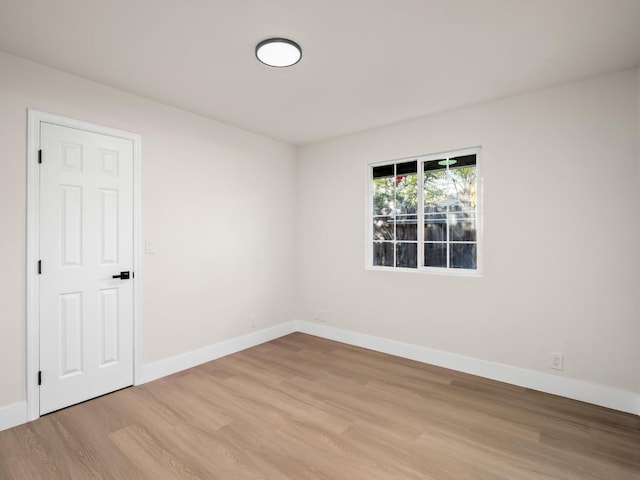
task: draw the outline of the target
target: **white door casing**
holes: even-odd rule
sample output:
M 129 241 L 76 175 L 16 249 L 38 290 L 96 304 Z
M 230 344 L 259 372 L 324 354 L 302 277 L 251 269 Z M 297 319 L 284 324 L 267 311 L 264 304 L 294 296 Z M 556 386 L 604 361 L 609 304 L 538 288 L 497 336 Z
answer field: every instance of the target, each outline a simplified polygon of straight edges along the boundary
M 34 209 L 37 219 L 30 218 L 29 249 L 41 262 L 41 274 L 29 268 L 28 341 L 29 348 L 28 397 L 29 419 L 137 383 L 135 347 L 137 343 L 137 290 L 134 285 L 140 277 L 125 279 L 112 277 L 126 271 L 133 277 L 137 269 L 137 225 L 135 185 L 138 170 L 139 136 L 30 111 L 30 140 L 41 152 L 37 195 L 32 195 L 31 188 L 36 182 L 30 182 L 30 215 Z M 30 392 L 29 384 L 34 381 L 34 366 L 42 373 L 42 384 Z

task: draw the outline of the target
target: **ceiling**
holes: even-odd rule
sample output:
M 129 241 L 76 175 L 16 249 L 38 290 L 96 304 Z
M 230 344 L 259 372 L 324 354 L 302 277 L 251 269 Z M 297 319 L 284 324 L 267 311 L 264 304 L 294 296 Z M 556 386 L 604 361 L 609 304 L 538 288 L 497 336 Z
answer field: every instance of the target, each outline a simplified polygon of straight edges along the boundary
M 640 0 L 162 0 L 0 0 L 0 50 L 5 52 L 296 145 L 372 128 L 495 98 L 640 65 Z M 302 61 L 290 69 L 272 69 L 255 60 L 255 43 L 272 36 L 289 37 L 303 47 Z

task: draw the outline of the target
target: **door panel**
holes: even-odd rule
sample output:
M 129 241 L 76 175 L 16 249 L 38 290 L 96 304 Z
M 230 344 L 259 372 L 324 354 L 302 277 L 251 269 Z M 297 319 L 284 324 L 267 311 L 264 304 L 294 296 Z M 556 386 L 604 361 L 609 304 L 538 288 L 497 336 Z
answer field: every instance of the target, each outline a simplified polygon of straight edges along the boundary
M 119 288 L 108 288 L 99 291 L 100 299 L 100 329 L 99 333 L 100 337 L 100 367 L 119 361 L 119 337 L 118 333 L 120 320 L 119 311 Z
M 60 185 L 61 203 L 60 210 L 61 216 L 60 221 L 61 267 L 80 267 L 82 262 L 82 187 L 69 185 Z
M 118 243 L 119 209 L 118 210 L 119 199 L 117 190 L 110 190 L 100 189 L 99 194 L 100 222 L 100 231 L 99 235 L 100 247 L 100 265 L 114 265 L 118 264 Z
M 133 279 L 113 279 L 122 271 L 131 271 L 133 266 L 133 141 L 125 139 L 42 122 L 40 138 L 43 162 L 40 168 L 40 255 L 42 262 L 40 281 L 40 369 L 42 373 L 42 384 L 40 388 L 40 414 L 47 413 L 131 385 L 133 380 Z
M 61 368 L 60 370 L 61 378 L 71 375 L 81 373 L 83 369 L 82 340 L 83 311 L 82 304 L 82 292 L 75 292 L 60 295 L 60 310 L 59 314 L 60 326 L 60 358 Z

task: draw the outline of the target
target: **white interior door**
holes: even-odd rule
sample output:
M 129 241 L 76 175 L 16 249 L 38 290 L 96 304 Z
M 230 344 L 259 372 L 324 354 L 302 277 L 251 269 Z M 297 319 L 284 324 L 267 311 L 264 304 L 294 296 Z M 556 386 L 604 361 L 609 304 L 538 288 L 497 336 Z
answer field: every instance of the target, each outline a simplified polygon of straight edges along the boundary
M 41 263 L 40 288 L 40 368 L 42 375 L 40 390 L 40 414 L 44 414 L 133 384 L 133 173 L 133 141 L 128 139 L 42 122 L 40 133 L 42 160 L 40 167 L 40 254 Z M 113 278 L 122 272 L 130 272 L 130 278 Z

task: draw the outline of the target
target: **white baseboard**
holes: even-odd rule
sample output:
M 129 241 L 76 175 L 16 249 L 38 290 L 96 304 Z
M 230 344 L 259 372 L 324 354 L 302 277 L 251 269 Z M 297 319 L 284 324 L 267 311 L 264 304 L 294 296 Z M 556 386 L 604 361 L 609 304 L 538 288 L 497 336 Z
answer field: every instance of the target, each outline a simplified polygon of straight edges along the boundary
M 142 366 L 142 384 L 216 359 L 281 337 L 295 332 L 295 322 L 287 322 L 271 327 L 202 348 L 164 359 Z
M 320 324 L 302 321 L 284 323 L 196 350 L 157 361 L 142 367 L 142 383 L 148 382 L 284 336 L 296 332 L 300 332 L 413 360 L 438 366 L 581 401 L 633 414 L 640 415 L 640 394 L 573 379 L 436 350 L 425 347 L 382 338 Z M 28 422 L 27 401 L 0 407 L 0 431 Z
M 479 376 L 568 398 L 606 407 L 624 412 L 640 415 L 640 394 L 573 379 L 455 354 L 436 350 L 425 347 L 377 337 L 320 324 L 302 321 L 296 321 L 296 330 L 300 332 L 409 359 Z
M 11 404 L 0 408 L 0 431 L 8 429 L 25 423 L 28 421 L 27 412 L 27 402 L 25 401 Z

